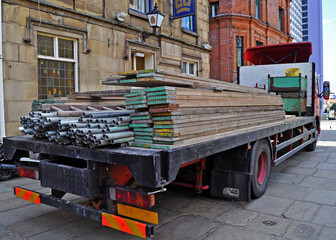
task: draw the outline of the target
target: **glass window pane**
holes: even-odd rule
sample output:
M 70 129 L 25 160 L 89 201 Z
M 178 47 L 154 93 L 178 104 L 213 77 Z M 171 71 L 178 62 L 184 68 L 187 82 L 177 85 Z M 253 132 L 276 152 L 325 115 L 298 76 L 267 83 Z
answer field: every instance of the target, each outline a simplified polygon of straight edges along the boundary
M 72 92 L 72 91 L 71 87 L 67 87 L 66 90 L 66 95 L 70 95 Z
M 239 36 L 236 36 L 236 67 L 238 68 L 239 66 L 243 66 L 243 55 L 244 51 L 243 46 L 243 37 Z
M 194 64 L 193 63 L 189 63 L 189 74 L 194 75 Z
M 283 14 L 284 10 L 281 8 L 279 8 L 279 27 L 280 31 L 283 31 Z
M 255 17 L 258 19 L 260 19 L 260 1 L 259 0 L 255 0 Z
M 145 12 L 145 1 L 143 0 L 137 0 L 138 8 L 139 11 L 144 12 Z
M 182 28 L 184 28 L 191 31 L 195 31 L 194 22 L 194 15 L 190 16 L 184 17 L 182 19 Z
M 58 47 L 59 57 L 63 58 L 67 58 L 74 59 L 74 42 L 70 40 L 60 39 L 59 37 L 58 42 Z
M 187 73 L 187 63 L 185 62 L 183 62 L 183 73 Z
M 74 69 L 75 63 L 66 63 L 58 61 L 47 60 L 43 59 L 44 60 L 38 59 L 38 95 L 40 99 L 51 99 L 55 97 L 66 97 L 70 93 L 75 91 L 75 82 Z M 46 72 L 48 74 L 42 74 Z
M 148 0 L 130 0 L 130 6 L 131 8 L 141 12 L 146 13 L 150 11 L 150 4 L 149 6 L 150 1 Z
M 210 17 L 214 17 L 218 15 L 219 7 L 219 2 L 212 2 L 214 3 L 210 3 Z
M 49 56 L 54 56 L 54 39 L 51 37 L 39 35 L 37 36 L 38 54 L 38 55 Z

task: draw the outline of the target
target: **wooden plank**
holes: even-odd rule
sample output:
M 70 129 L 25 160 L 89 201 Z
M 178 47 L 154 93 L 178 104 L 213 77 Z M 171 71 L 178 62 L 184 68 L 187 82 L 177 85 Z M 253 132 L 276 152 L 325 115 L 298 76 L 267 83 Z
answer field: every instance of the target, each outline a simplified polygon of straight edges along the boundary
M 162 86 L 162 85 L 191 87 L 196 88 L 213 88 L 232 91 L 243 92 L 256 92 L 263 93 L 266 91 L 259 89 L 254 89 L 247 87 L 212 79 L 204 78 L 199 77 L 173 73 L 163 71 L 161 70 L 154 69 L 150 70 L 145 70 L 138 73 L 134 71 L 126 72 L 119 72 L 127 78 L 134 77 L 137 73 L 136 78 L 130 80 L 128 79 L 108 79 L 102 83 L 107 85 L 114 84 L 119 84 L 123 85 L 132 86 Z
M 182 135 L 179 133 L 153 133 L 153 136 L 162 137 L 177 137 Z
M 193 138 L 186 140 L 183 141 L 183 143 L 175 145 L 171 145 L 149 144 L 140 144 L 140 143 L 133 145 L 131 142 L 131 146 L 138 147 L 142 147 L 156 149 L 165 149 L 167 150 L 179 148 L 196 144 L 208 141 L 211 141 L 225 137 L 231 136 L 242 133 L 246 132 L 255 131 L 260 129 L 269 128 L 273 126 L 276 126 L 280 124 L 286 124 L 285 121 L 274 121 L 270 123 L 264 123 L 263 125 L 246 127 L 238 129 L 239 130 L 233 130 L 210 135 L 208 136 L 204 136 Z
M 206 131 L 184 135 L 182 133 L 179 138 L 179 139 L 184 141 L 185 144 L 188 140 L 191 143 L 189 144 L 193 143 L 197 142 L 197 143 L 201 142 L 214 140 L 216 138 L 215 134 L 224 134 L 228 132 L 239 131 L 240 129 L 244 129 L 252 127 L 256 127 L 256 128 L 266 124 L 270 124 L 274 122 L 273 120 L 260 120 L 259 124 L 257 126 L 253 123 L 249 122 L 240 125 L 238 129 L 236 126 L 227 126 L 220 129 L 211 129 Z M 201 139 L 198 140 L 198 138 L 203 138 L 203 140 Z M 180 146 L 175 146 L 178 147 Z
M 153 140 L 143 139 L 135 138 L 134 140 L 135 142 L 146 143 L 150 143 L 151 144 L 155 142 Z
M 212 79 L 199 77 L 185 74 L 179 74 L 162 70 L 157 70 L 156 72 L 161 74 L 165 76 L 167 78 L 176 78 L 188 80 L 190 81 L 191 80 L 202 83 L 204 82 L 207 83 L 218 84 L 229 87 L 233 88 L 236 86 L 237 86 L 237 88 L 249 91 L 252 88 L 244 86 L 235 84 L 233 83 L 224 82 L 219 80 Z M 254 88 L 254 91 L 257 92 L 265 92 L 264 90 L 260 89 Z M 236 85 L 235 86 L 231 86 L 234 85 Z
M 146 104 L 147 102 L 146 98 L 145 100 L 130 101 L 126 101 L 125 104 L 126 105 L 137 105 Z
M 139 104 L 135 105 L 128 105 L 124 107 L 127 109 L 144 109 L 148 108 L 148 105 L 146 104 Z
M 147 116 L 151 114 L 147 111 L 142 111 L 140 112 L 135 112 L 130 114 L 131 117 L 143 116 Z
M 141 100 L 147 99 L 145 95 L 139 95 L 137 96 L 131 97 L 127 97 L 126 100 L 126 102 L 131 102 Z
M 143 123 L 139 124 L 129 124 L 129 127 L 134 128 L 144 128 L 151 127 L 151 124 L 146 123 Z
M 184 115 L 203 114 L 227 113 L 238 112 L 260 111 L 268 111 L 279 110 L 283 110 L 283 106 L 248 106 L 250 107 L 244 106 L 232 106 L 228 107 L 216 107 L 210 108 L 206 107 L 188 108 L 177 108 L 173 111 L 176 111 Z M 153 116 L 157 116 L 157 114 L 153 114 Z
M 140 139 L 153 140 L 153 139 L 152 135 L 141 135 L 137 134 L 136 136 L 135 134 L 135 139 Z
M 217 107 L 209 108 L 205 107 L 201 108 L 176 108 L 172 109 L 168 108 L 162 108 L 162 110 L 152 114 L 153 117 L 165 116 L 186 115 L 205 114 L 228 113 L 237 112 L 262 111 L 283 110 L 283 107 L 279 106 L 259 106 L 253 107 L 254 106 L 250 107 Z M 151 106 L 149 111 L 152 112 L 152 107 L 154 106 Z
M 131 116 L 131 120 L 148 120 L 152 118 L 150 117 L 152 116 L 148 115 L 148 112 L 147 113 L 147 115 L 139 116 L 133 116 L 135 117 Z
M 155 117 L 152 118 L 155 124 L 161 124 L 157 121 L 173 121 L 172 125 L 173 123 L 174 125 L 175 121 L 179 121 L 182 123 L 200 122 L 202 121 L 221 120 L 230 119 L 228 120 L 236 119 L 238 120 L 245 117 L 264 117 L 276 115 L 277 116 L 285 116 L 285 112 L 282 110 L 278 111 L 255 112 L 254 111 L 248 112 L 233 113 L 227 114 L 220 113 L 212 114 L 201 114 L 173 116 Z
M 243 133 L 260 130 L 261 129 L 272 128 L 270 127 L 277 126 L 283 124 L 288 124 L 288 122 L 294 121 L 298 119 L 298 117 L 291 117 L 291 118 L 279 121 L 273 121 L 269 123 L 267 123 L 267 122 L 257 126 L 244 127 L 239 129 L 223 132 L 217 134 L 213 134 L 208 136 L 202 136 L 197 138 L 193 138 L 188 140 L 184 140 L 183 144 L 177 145 L 172 146 L 171 149 L 180 148 L 185 146 L 189 146 L 195 144 L 204 142 L 209 141 L 211 141 L 225 137 L 231 136 Z
M 137 88 L 135 89 L 131 89 L 130 92 L 132 93 L 136 93 L 145 91 L 145 88 Z
M 229 96 L 236 95 L 240 94 L 240 95 L 248 97 L 252 95 L 262 96 L 267 95 L 274 96 L 265 91 L 259 92 L 255 92 L 253 88 L 248 88 L 252 91 L 248 92 L 224 91 L 218 91 L 211 89 L 194 89 L 178 87 L 174 87 L 162 86 L 163 87 L 158 87 L 146 89 L 148 96 L 153 96 L 167 95 L 169 92 L 169 95 L 203 95 L 201 96 L 210 95 L 220 95 Z M 235 86 L 239 86 L 241 85 L 237 85 Z
M 177 100 L 173 100 L 151 101 L 147 101 L 147 105 L 152 106 L 150 105 L 167 104 L 178 104 L 180 108 L 193 107 L 229 107 L 234 106 L 232 107 L 241 106 L 283 106 L 283 103 L 281 99 L 274 99 L 271 103 L 270 101 L 266 101 L 263 99 L 254 99 L 254 100 L 241 98 L 231 99 L 228 98 L 227 101 L 215 101 L 209 100 L 199 101 Z
M 132 97 L 141 96 L 146 94 L 146 92 L 142 91 L 144 92 L 141 91 L 137 92 L 136 92 L 123 95 L 127 98 Z
M 140 73 L 138 72 L 140 71 L 134 70 L 130 70 L 132 71 L 121 71 L 120 70 L 119 75 L 124 76 L 135 76 Z
M 132 120 L 132 124 L 139 124 L 148 123 L 149 124 L 154 122 L 150 119 L 146 119 L 148 120 Z
M 153 129 L 154 127 L 156 133 L 159 130 L 173 130 L 173 132 L 177 132 L 182 134 L 181 135 L 192 132 L 190 133 L 196 132 L 207 131 L 208 129 L 212 129 L 217 127 L 220 129 L 224 126 L 229 126 L 234 125 L 232 126 L 240 127 L 240 125 L 238 124 L 245 124 L 246 122 L 250 122 L 255 125 L 258 125 L 259 121 L 263 120 L 267 120 L 271 119 L 272 121 L 275 120 L 279 120 L 279 117 L 269 117 L 265 118 L 265 117 L 260 119 L 254 118 L 245 118 L 240 120 L 239 123 L 234 123 L 225 121 L 220 121 L 202 122 L 198 122 L 185 124 L 171 125 L 155 125 L 154 123 Z
M 217 129 L 221 129 L 224 127 L 230 127 L 232 126 L 239 127 L 239 124 L 245 124 L 246 122 L 255 124 L 256 125 L 260 124 L 260 122 L 271 120 L 271 121 L 278 120 L 280 120 L 276 117 L 269 117 L 265 118 L 259 119 L 254 118 L 250 119 L 244 119 L 237 121 L 227 122 L 208 124 L 206 124 L 201 127 L 200 126 L 202 125 L 194 126 L 188 126 L 182 127 L 181 125 L 171 126 L 173 125 L 168 125 L 168 127 L 160 126 L 154 127 L 154 133 L 162 133 L 160 132 L 167 133 L 180 133 L 181 135 L 186 134 L 203 132 L 205 131 Z
M 135 131 L 135 136 L 153 136 L 153 133 L 151 132 L 140 132 L 142 131 L 139 132 Z
M 154 132 L 154 129 L 150 127 L 135 127 L 133 130 L 136 132 Z
M 280 101 L 278 100 L 282 98 L 280 96 L 270 95 L 266 95 L 262 96 L 254 95 L 246 96 L 239 94 L 228 94 L 227 96 L 221 95 L 216 95 L 210 96 L 212 95 L 205 96 L 207 95 L 199 95 L 195 96 L 189 95 L 168 95 L 156 96 L 148 97 L 146 98 L 148 102 L 159 100 L 157 101 L 164 100 L 174 100 L 178 101 L 179 100 L 200 101 L 204 100 L 219 101 L 225 101 L 237 99 L 247 99 L 251 100 L 258 99 L 263 99 L 266 101 Z M 126 102 L 131 100 L 126 99 L 128 100 Z
M 155 144 L 143 143 L 135 142 L 131 142 L 130 145 L 134 147 L 150 148 L 153 149 L 163 149 L 167 150 L 172 149 L 172 146 L 166 145 Z

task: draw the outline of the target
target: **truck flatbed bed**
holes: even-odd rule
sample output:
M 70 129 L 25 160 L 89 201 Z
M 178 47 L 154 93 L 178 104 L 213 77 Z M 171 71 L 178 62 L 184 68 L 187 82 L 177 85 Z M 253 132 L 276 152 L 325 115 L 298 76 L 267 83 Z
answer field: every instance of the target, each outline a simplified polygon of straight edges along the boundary
M 254 127 L 241 129 L 220 134 L 212 135 L 196 140 L 193 145 L 181 146 L 168 150 L 157 150 L 151 149 L 130 147 L 110 148 L 101 148 L 93 149 L 70 145 L 59 145 L 53 142 L 49 142 L 28 136 L 18 136 L 5 138 L 4 143 L 6 151 L 5 155 L 11 160 L 16 152 L 25 151 L 30 151 L 34 152 L 84 160 L 112 164 L 124 165 L 128 167 L 140 185 L 153 188 L 165 186 L 174 180 L 182 164 L 186 163 L 218 153 L 264 138 L 277 134 L 296 127 L 305 125 L 314 122 L 314 117 L 304 117 L 286 116 L 285 120 Z

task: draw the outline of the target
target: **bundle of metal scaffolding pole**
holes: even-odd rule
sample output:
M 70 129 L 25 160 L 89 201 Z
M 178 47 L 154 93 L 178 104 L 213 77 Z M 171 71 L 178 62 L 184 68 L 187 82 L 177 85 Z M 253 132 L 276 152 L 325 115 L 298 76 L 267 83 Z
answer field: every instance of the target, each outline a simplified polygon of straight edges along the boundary
M 71 111 L 63 111 L 57 107 L 57 111 L 33 111 L 29 113 L 29 116 L 24 116 L 20 118 L 21 126 L 19 129 L 23 135 L 31 135 L 34 137 L 43 139 L 63 145 L 71 144 L 81 146 L 93 148 L 107 146 L 118 146 L 127 143 L 127 140 L 133 141 L 134 133 L 129 128 L 130 118 L 129 114 L 133 112 L 132 110 L 113 110 L 111 109 L 99 111 L 95 110 L 83 112 L 82 110 L 79 115 L 78 108 L 73 108 L 76 114 L 71 114 Z

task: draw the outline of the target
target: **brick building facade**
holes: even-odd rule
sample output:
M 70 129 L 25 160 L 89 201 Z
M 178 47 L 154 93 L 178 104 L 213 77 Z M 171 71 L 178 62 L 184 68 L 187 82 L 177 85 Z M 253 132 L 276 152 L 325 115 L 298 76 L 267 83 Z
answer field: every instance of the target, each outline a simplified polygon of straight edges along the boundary
M 108 77 L 118 75 L 118 71 L 126 71 L 135 69 L 156 68 L 183 74 L 193 74 L 203 77 L 209 77 L 210 71 L 210 52 L 207 48 L 209 32 L 208 1 L 196 1 L 196 16 L 172 20 L 172 1 L 157 0 L 159 10 L 166 16 L 156 36 L 152 36 L 143 42 L 142 32 L 152 32 L 145 13 L 153 9 L 154 0 L 139 0 L 135 1 L 125 0 L 116 1 L 96 0 L 50 0 L 46 1 L 26 0 L 2 0 L 2 5 L 3 81 L 3 89 L 0 89 L 5 94 L 0 94 L 0 116 L 6 121 L 6 129 L 1 128 L 0 137 L 18 135 L 19 117 L 29 114 L 33 99 L 45 99 L 57 97 L 63 97 L 75 91 L 101 90 L 114 88 L 100 84 Z
M 236 81 L 238 66 L 249 64 L 243 58 L 243 54 L 246 48 L 262 45 L 266 45 L 291 42 L 290 31 L 289 13 L 291 0 L 268 0 L 264 1 L 258 0 L 209 0 L 210 20 L 209 39 L 212 50 L 210 61 L 211 70 L 210 73 L 211 78 L 218 79 L 224 81 Z

